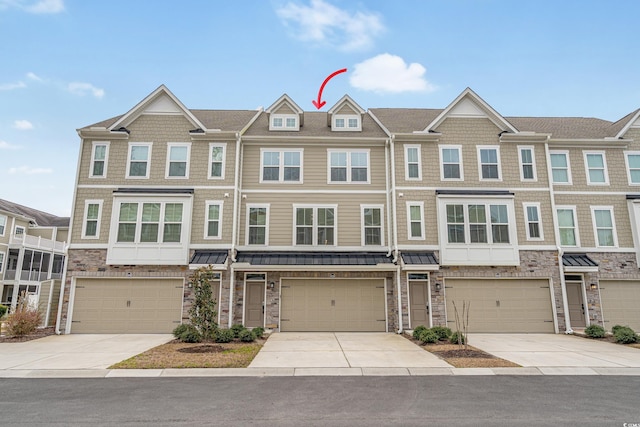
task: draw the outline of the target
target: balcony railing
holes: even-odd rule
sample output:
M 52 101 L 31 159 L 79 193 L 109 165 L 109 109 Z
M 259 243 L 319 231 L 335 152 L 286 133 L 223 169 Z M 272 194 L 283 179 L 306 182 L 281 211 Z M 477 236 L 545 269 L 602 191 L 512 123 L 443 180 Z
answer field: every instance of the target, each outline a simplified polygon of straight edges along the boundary
M 46 250 L 60 252 L 64 252 L 66 242 L 62 242 L 56 241 L 49 239 L 25 234 L 17 235 L 13 234 L 10 238 L 10 244 L 18 244 L 30 248 Z

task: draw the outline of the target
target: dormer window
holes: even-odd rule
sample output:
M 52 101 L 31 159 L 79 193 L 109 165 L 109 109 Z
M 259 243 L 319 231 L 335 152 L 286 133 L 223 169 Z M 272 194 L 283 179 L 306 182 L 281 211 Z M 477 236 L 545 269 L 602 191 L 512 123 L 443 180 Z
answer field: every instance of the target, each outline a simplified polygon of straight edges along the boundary
M 359 115 L 337 115 L 333 117 L 332 126 L 332 131 L 361 131 L 361 121 Z
M 272 114 L 270 122 L 270 130 L 274 130 L 297 131 L 299 127 L 298 126 L 298 119 L 297 115 L 278 115 Z

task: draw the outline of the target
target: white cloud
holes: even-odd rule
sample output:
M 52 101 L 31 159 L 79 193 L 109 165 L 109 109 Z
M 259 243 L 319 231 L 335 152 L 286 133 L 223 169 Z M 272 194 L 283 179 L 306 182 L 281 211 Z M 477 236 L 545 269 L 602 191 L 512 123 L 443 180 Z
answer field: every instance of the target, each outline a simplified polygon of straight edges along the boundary
M 79 82 L 73 82 L 68 84 L 67 88 L 70 93 L 80 96 L 84 96 L 89 93 L 95 97 L 99 99 L 103 97 L 105 93 L 103 89 L 98 88 L 89 83 Z
M 407 92 L 432 91 L 437 88 L 427 81 L 424 76 L 426 68 L 420 64 L 416 63 L 407 64 L 401 57 L 385 53 L 374 57 L 355 65 L 353 73 L 350 76 L 350 83 L 353 87 L 367 91 L 371 91 L 383 93 L 396 93 Z
M 15 145 L 9 144 L 8 142 L 0 140 L 0 150 L 13 150 L 20 149 L 20 147 Z
M 39 0 L 35 1 L 31 0 L 0 0 L 0 10 L 11 8 L 17 8 L 29 13 L 38 14 L 52 14 L 62 12 L 64 9 L 64 0 Z
M 366 48 L 371 45 L 374 37 L 385 29 L 381 19 L 377 14 L 360 12 L 350 13 L 321 0 L 311 0 L 310 6 L 293 3 L 288 3 L 275 11 L 285 25 L 293 29 L 294 36 L 304 41 L 309 41 L 321 44 L 326 44 L 343 51 L 352 51 Z
M 10 168 L 8 171 L 9 174 L 31 175 L 42 174 L 48 174 L 53 173 L 53 169 L 49 168 L 33 168 L 26 166 L 19 167 Z
M 26 120 L 17 120 L 15 121 L 14 122 L 14 128 L 20 130 L 29 130 L 33 129 L 33 125 L 30 121 Z
M 27 86 L 24 82 L 20 81 L 19 82 L 13 83 L 8 83 L 0 84 L 0 91 L 7 91 L 17 89 L 24 88 Z
M 29 72 L 25 75 L 30 79 L 39 82 L 43 82 L 44 80 L 40 77 L 36 75 L 36 74 L 32 72 Z

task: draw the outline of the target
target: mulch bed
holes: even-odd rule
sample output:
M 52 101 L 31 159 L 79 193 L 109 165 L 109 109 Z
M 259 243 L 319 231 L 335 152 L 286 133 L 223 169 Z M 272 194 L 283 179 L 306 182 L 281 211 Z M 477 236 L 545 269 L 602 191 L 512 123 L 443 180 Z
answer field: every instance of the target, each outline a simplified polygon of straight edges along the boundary
M 4 343 L 23 342 L 29 341 L 41 338 L 55 334 L 54 326 L 45 328 L 37 329 L 35 333 L 30 335 L 24 336 L 10 336 L 0 335 L 0 343 Z

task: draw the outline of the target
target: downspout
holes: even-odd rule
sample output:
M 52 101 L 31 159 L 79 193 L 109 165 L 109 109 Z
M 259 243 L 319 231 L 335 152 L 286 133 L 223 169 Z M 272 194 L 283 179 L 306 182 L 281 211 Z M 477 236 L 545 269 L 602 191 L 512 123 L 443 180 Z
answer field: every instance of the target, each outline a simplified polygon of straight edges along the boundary
M 230 253 L 231 258 L 230 269 L 230 280 L 229 303 L 229 311 L 228 326 L 230 329 L 233 324 L 233 299 L 235 284 L 235 271 L 234 266 L 236 259 L 236 245 L 238 221 L 239 209 L 238 211 L 239 194 L 240 158 L 241 140 L 240 133 L 236 133 L 236 148 L 235 165 L 234 188 L 233 218 L 232 227 L 232 237 Z
M 550 193 L 550 200 L 551 206 L 555 241 L 558 254 L 558 264 L 560 279 L 560 284 L 563 303 L 565 326 L 565 334 L 573 334 L 570 322 L 569 312 L 563 263 L 562 262 L 563 250 L 560 245 L 560 238 L 558 224 L 554 190 L 553 183 L 548 140 L 545 144 L 545 153 L 547 166 L 548 182 Z
M 394 135 L 391 135 L 389 141 L 389 146 L 391 157 L 391 199 L 393 215 L 393 246 L 394 256 L 393 261 L 396 265 L 397 300 L 398 310 L 398 329 L 397 333 L 400 334 L 403 332 L 402 300 L 401 293 L 401 267 L 399 258 L 397 236 L 398 234 L 396 216 L 397 210 L 396 201 L 395 158 L 395 139 Z

